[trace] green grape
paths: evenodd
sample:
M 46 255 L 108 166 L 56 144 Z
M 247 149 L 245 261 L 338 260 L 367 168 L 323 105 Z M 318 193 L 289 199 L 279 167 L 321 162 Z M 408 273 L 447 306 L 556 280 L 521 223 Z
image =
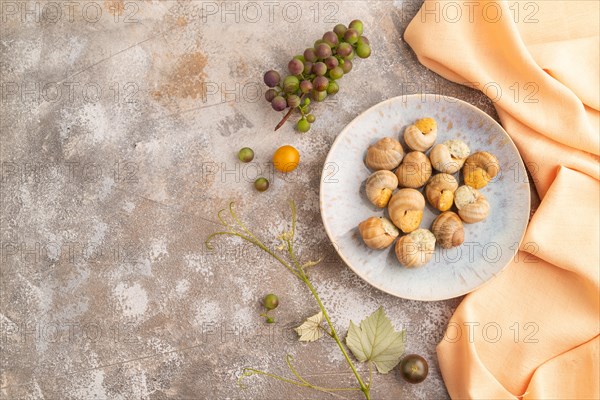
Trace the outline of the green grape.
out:
M 278 307 L 279 302 L 278 297 L 277 295 L 273 294 L 267 294 L 263 300 L 263 306 L 268 310 L 272 310 Z
M 312 70 L 313 63 L 309 61 L 305 61 L 304 64 L 304 68 L 303 73 L 306 75 L 310 74 Z
M 344 58 L 347 60 L 348 60 L 352 61 L 355 57 L 355 55 L 356 55 L 354 50 L 352 50 L 349 55 Z
M 313 123 L 315 122 L 316 118 L 313 114 L 308 114 L 306 117 L 307 121 L 312 124 Z
M 313 68 L 312 71 L 315 75 L 320 76 L 322 76 L 326 74 L 327 72 L 327 66 L 325 63 L 321 62 L 316 62 L 318 63 L 313 64 Z
M 293 108 L 300 106 L 301 101 L 299 96 L 291 94 L 293 95 L 287 95 L 287 103 L 288 107 Z
M 363 31 L 363 25 L 362 21 L 358 20 L 354 20 L 349 24 L 349 27 L 350 29 L 354 29 L 358 34 L 359 36 L 362 35 Z
M 344 74 L 342 67 L 337 66 L 330 71 L 329 72 L 329 76 L 334 80 L 336 80 L 342 78 Z
M 302 55 L 297 55 L 293 57 L 295 58 L 293 59 L 296 59 L 302 62 L 306 61 L 305 60 L 304 56 Z
M 361 44 L 359 44 L 356 49 L 356 55 L 361 58 L 367 58 L 369 57 L 371 53 L 371 49 L 369 45 L 365 43 Z
M 286 93 L 295 93 L 299 88 L 299 80 L 296 76 L 292 76 L 290 75 L 285 78 L 283 82 L 283 88 Z
M 239 160 L 245 163 L 252 161 L 254 157 L 254 153 L 252 149 L 247 147 L 243 147 L 245 148 L 240 149 L 238 153 L 238 156 Z
M 342 57 L 347 57 L 353 50 L 353 48 L 351 44 L 347 43 L 340 43 L 338 47 L 337 48 L 337 55 L 341 56 Z
M 326 90 L 328 95 L 332 95 L 336 94 L 339 90 L 339 86 L 338 85 L 335 81 L 331 81 L 328 86 Z
M 347 27 L 346 26 L 342 24 L 339 24 L 335 26 L 333 30 L 336 34 L 337 35 L 339 40 L 340 40 L 344 37 L 345 31 L 346 33 Z
M 327 92 L 325 91 L 318 91 L 315 89 L 313 89 L 312 94 L 311 92 L 313 100 L 317 101 L 318 102 L 324 101 L 327 96 Z
M 304 118 L 303 118 L 298 121 L 297 126 L 296 126 L 298 131 L 304 133 L 309 131 L 310 129 L 310 123 Z
M 262 192 L 266 191 L 269 187 L 269 182 L 266 178 L 262 177 L 260 177 L 256 179 L 254 183 L 255 189 L 260 192 Z
M 351 44 L 355 44 L 358 40 L 359 35 L 357 31 L 354 29 L 350 28 L 345 32 L 344 36 L 344 40 L 349 43 Z
M 329 81 L 326 77 L 322 76 L 319 76 L 314 79 L 313 84 L 314 89 L 318 91 L 323 91 L 327 89 L 329 82 Z
M 303 104 L 305 106 L 311 105 L 310 104 L 311 102 L 309 98 L 307 96 L 305 99 L 304 97 Z
M 360 36 L 357 42 L 357 45 L 363 44 L 367 44 L 369 45 L 370 43 L 367 37 L 365 36 Z
M 317 61 L 317 57 L 315 53 L 315 49 L 313 48 L 308 48 L 304 51 L 304 55 L 305 61 L 313 62 L 313 63 Z
M 353 64 L 351 60 L 341 60 L 344 61 L 340 63 L 340 66 L 345 74 L 347 74 L 352 70 Z

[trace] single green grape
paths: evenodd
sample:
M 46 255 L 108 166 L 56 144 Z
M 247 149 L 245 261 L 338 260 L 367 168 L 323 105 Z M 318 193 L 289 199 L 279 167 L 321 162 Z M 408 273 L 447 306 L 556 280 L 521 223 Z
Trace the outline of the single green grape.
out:
M 301 101 L 299 96 L 297 95 L 292 94 L 287 96 L 287 103 L 288 107 L 293 108 L 300 106 Z
M 350 22 L 349 27 L 350 29 L 354 29 L 358 34 L 359 36 L 362 35 L 363 31 L 363 22 L 360 20 L 354 20 Z
M 302 62 L 306 61 L 305 60 L 304 56 L 302 55 L 297 55 L 293 57 L 295 58 L 294 59 L 300 60 Z
M 295 93 L 299 88 L 299 79 L 295 76 L 290 75 L 285 78 L 283 82 L 283 88 L 286 93 Z
M 262 177 L 260 177 L 255 180 L 254 185 L 257 191 L 262 192 L 266 191 L 269 187 L 269 182 L 266 178 Z
M 326 90 L 322 91 L 318 91 L 315 89 L 314 88 L 311 94 L 313 99 L 314 100 L 318 102 L 324 101 L 327 96 L 327 94 Z
M 297 130 L 300 132 L 305 133 L 309 131 L 310 129 L 310 124 L 307 119 L 303 118 L 299 120 L 297 124 Z
M 356 55 L 361 58 L 367 58 L 369 57 L 371 53 L 371 49 L 369 45 L 365 43 L 361 44 L 359 44 L 356 49 Z
M 272 310 L 278 307 L 279 302 L 278 297 L 277 295 L 273 294 L 269 294 L 264 297 L 263 302 L 263 306 L 268 310 Z
M 331 81 L 328 86 L 326 91 L 328 95 L 332 95 L 336 94 L 339 90 L 339 86 L 338 85 L 335 81 Z
M 339 24 L 335 26 L 333 30 L 336 34 L 337 35 L 339 40 L 340 40 L 344 37 L 345 31 L 346 33 L 347 27 L 346 26 L 342 24 Z
M 311 123 L 311 124 L 315 122 L 316 118 L 313 114 L 309 114 L 306 116 L 306 120 L 310 123 Z
M 360 36 L 357 42 L 357 45 L 364 44 L 370 44 L 370 42 L 366 36 Z
M 254 157 L 254 153 L 252 149 L 248 147 L 243 147 L 245 148 L 240 149 L 238 153 L 238 157 L 241 162 L 247 163 L 252 161 Z
M 344 40 L 349 43 L 351 44 L 355 44 L 357 42 L 360 35 L 359 34 L 355 29 L 350 28 L 345 32 L 344 36 Z
M 342 67 L 337 66 L 330 71 L 329 70 L 329 75 L 331 79 L 336 80 L 342 78 L 344 74 Z

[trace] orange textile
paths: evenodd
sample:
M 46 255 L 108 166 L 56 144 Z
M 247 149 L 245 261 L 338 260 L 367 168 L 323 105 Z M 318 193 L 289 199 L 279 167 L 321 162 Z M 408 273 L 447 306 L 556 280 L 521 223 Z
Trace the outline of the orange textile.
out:
M 421 63 L 449 80 L 479 88 L 496 88 L 485 95 L 492 98 L 502 124 L 514 141 L 531 173 L 542 202 L 531 221 L 518 254 L 502 274 L 465 298 L 451 319 L 446 337 L 438 346 L 438 360 L 449 393 L 453 399 L 547 399 L 599 399 L 600 269 L 599 207 L 600 203 L 600 67 L 600 1 L 479 1 L 457 2 L 427 0 L 406 30 L 405 39 L 416 53 Z

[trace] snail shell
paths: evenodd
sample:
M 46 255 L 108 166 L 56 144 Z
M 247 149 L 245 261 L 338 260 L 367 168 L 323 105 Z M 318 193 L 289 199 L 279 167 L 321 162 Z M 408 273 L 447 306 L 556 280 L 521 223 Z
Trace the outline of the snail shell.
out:
M 435 236 L 437 243 L 443 248 L 447 249 L 461 245 L 464 241 L 464 226 L 459 216 L 453 212 L 449 211 L 445 211 L 435 219 L 432 225 L 432 231 Z
M 488 152 L 482 151 L 473 154 L 466 159 L 463 169 L 464 180 L 466 184 L 476 189 L 484 188 L 494 177 L 496 177 L 500 170 L 500 166 L 496 157 Z
M 398 186 L 398 180 L 396 176 L 393 172 L 386 170 L 381 170 L 375 172 L 368 177 L 366 183 L 366 194 L 370 202 L 379 208 L 383 208 L 387 206 L 393 192 Z
M 470 153 L 469 147 L 461 140 L 456 139 L 454 140 L 449 140 L 441 144 L 438 144 L 433 147 L 429 155 L 433 168 L 443 173 L 453 174 L 462 168 L 466 160 Z
M 430 261 L 434 253 L 436 239 L 433 233 L 426 229 L 418 229 L 402 237 L 396 242 L 395 252 L 399 262 L 408 268 L 414 268 L 423 266 Z
M 407 154 L 402 162 L 395 172 L 400 186 L 416 189 L 423 186 L 430 179 L 432 172 L 432 167 L 428 158 L 423 152 L 414 151 Z
M 381 139 L 371 146 L 369 148 L 365 160 L 365 164 L 372 170 L 392 170 L 398 166 L 404 157 L 404 152 L 401 144 L 396 140 L 389 137 L 386 137 Z
M 455 178 L 451 175 L 444 173 L 440 173 L 431 177 L 425 189 L 425 194 L 428 201 L 433 207 L 441 211 L 447 211 L 452 207 L 454 200 L 454 193 L 459 185 Z
M 458 209 L 458 214 L 465 223 L 475 223 L 484 219 L 488 216 L 490 209 L 489 201 L 477 190 L 467 185 L 462 185 L 455 192 L 455 204 Z
M 388 210 L 391 221 L 403 232 L 408 233 L 417 229 L 421 222 L 425 205 L 425 201 L 423 195 L 415 189 L 405 188 L 397 191 L 392 197 L 388 205 Z
M 409 125 L 404 132 L 404 139 L 407 145 L 410 149 L 423 152 L 430 148 L 435 142 L 437 135 L 437 122 L 432 118 L 424 118 L 416 121 L 413 125 Z
M 360 223 L 358 227 L 359 231 L 364 242 L 370 249 L 383 249 L 390 246 L 399 235 L 399 231 L 393 224 L 393 223 L 386 218 L 382 217 L 371 217 Z

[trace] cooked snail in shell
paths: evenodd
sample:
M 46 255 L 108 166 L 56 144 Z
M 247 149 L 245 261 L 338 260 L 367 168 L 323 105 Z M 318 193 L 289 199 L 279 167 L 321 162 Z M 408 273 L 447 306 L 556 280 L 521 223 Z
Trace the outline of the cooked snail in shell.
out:
M 436 239 L 436 241 L 442 248 L 447 249 L 461 245 L 464 241 L 464 226 L 462 221 L 458 215 L 450 211 L 445 211 L 436 218 L 433 223 L 431 229 Z
M 371 217 L 366 220 L 361 222 L 358 227 L 361 236 L 365 244 L 372 249 L 383 249 L 389 247 L 399 235 L 399 231 L 393 223 L 384 217 Z
M 388 210 L 390 218 L 396 227 L 397 226 L 402 232 L 407 233 L 412 232 L 418 228 L 421 222 L 425 205 L 425 201 L 423 195 L 415 189 L 405 188 L 398 191 L 393 195 L 388 205 Z
M 481 151 L 473 154 L 466 159 L 463 169 L 464 183 L 475 189 L 480 189 L 484 187 L 495 177 L 496 177 L 500 170 L 499 162 L 495 156 L 485 151 Z
M 431 177 L 425 189 L 425 194 L 428 201 L 433 207 L 440 211 L 446 211 L 450 209 L 454 202 L 454 193 L 459 185 L 455 178 L 451 175 L 444 173 L 440 173 Z
M 434 145 L 429 155 L 433 168 L 444 173 L 453 174 L 462 168 L 466 160 L 470 153 L 469 147 L 461 140 L 456 139 L 454 140 L 449 140 L 443 143 Z
M 429 262 L 434 254 L 436 239 L 433 233 L 426 229 L 418 229 L 402 237 L 396 242 L 395 251 L 397 257 L 400 263 L 408 268 L 413 268 L 420 267 Z
M 462 185 L 455 192 L 455 204 L 458 209 L 458 214 L 465 223 L 475 223 L 483 220 L 488 216 L 490 209 L 489 201 L 477 190 L 467 185 Z
M 414 151 L 407 154 L 402 162 L 395 172 L 400 186 L 416 189 L 422 187 L 430 179 L 432 172 L 432 167 L 428 158 L 423 152 Z
M 376 143 L 369 147 L 365 160 L 365 164 L 372 170 L 394 170 L 400 163 L 404 156 L 404 151 L 399 141 L 389 137 L 385 137 L 376 142 Z
M 368 177 L 365 185 L 367 197 L 371 203 L 380 208 L 385 208 L 388 204 L 393 192 L 398 186 L 398 180 L 396 176 L 393 172 L 386 170 L 381 170 L 375 172 Z
M 404 139 L 408 147 L 413 150 L 423 152 L 429 149 L 434 144 L 437 137 L 437 122 L 432 118 L 424 118 L 418 120 L 413 124 L 407 127 L 404 132 Z

